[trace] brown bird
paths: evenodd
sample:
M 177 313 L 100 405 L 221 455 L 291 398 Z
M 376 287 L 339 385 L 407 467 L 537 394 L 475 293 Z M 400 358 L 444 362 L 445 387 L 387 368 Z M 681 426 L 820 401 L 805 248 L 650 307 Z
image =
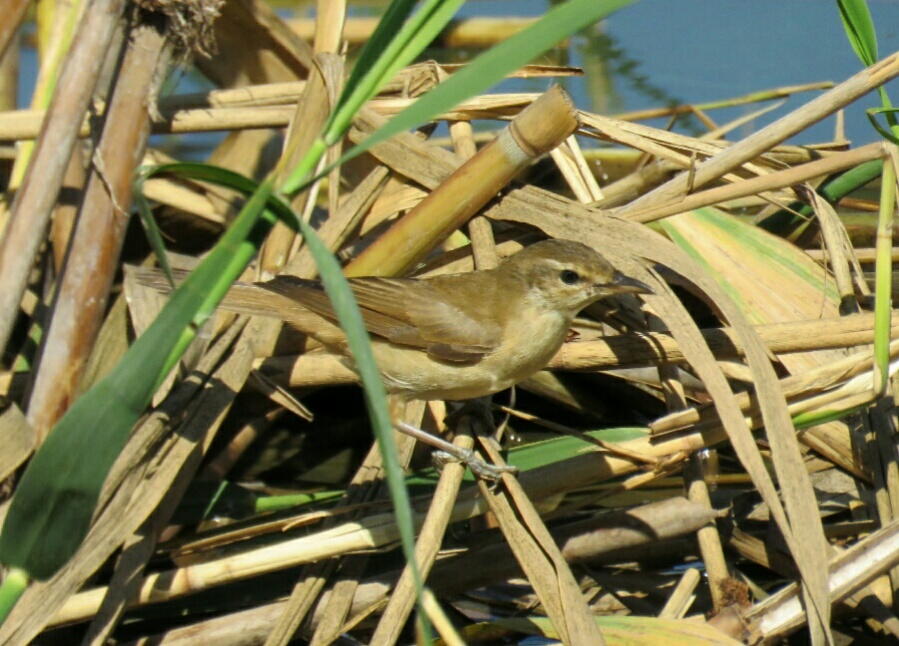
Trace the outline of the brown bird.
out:
M 597 251 L 579 242 L 554 239 L 538 242 L 505 260 L 495 269 L 417 279 L 366 277 L 348 279 L 372 339 L 374 354 L 388 390 L 410 399 L 464 400 L 488 395 L 510 387 L 542 369 L 560 348 L 576 315 L 587 305 L 614 294 L 653 292 L 646 284 L 620 273 Z M 348 358 L 346 340 L 328 298 L 318 282 L 284 276 L 257 286 L 287 298 L 283 303 L 266 303 L 264 309 L 275 307 L 279 317 Z M 250 299 L 261 304 L 258 293 Z M 352 368 L 351 359 L 343 359 Z
M 545 367 L 564 342 L 575 316 L 586 306 L 609 295 L 653 292 L 646 284 L 622 274 L 594 249 L 575 241 L 552 239 L 533 244 L 490 270 L 420 278 L 361 277 L 348 279 L 371 339 L 374 354 L 387 390 L 407 399 L 467 400 L 486 396 L 517 384 Z M 270 281 L 256 284 L 236 283 L 220 305 L 227 310 L 279 318 L 339 354 L 350 369 L 354 368 L 345 336 L 321 283 L 282 275 Z M 515 468 L 490 466 L 456 447 L 398 420 L 397 428 L 463 460 L 480 476 L 494 480 L 502 473 Z M 169 288 L 158 272 L 138 272 L 138 282 L 165 291 Z

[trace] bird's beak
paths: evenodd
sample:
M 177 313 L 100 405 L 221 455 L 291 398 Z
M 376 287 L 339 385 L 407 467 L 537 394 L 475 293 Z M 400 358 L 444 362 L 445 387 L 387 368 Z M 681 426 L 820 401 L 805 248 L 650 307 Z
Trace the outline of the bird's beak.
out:
M 628 293 L 635 293 L 650 294 L 654 293 L 653 289 L 643 282 L 616 271 L 611 281 L 604 286 L 607 291 L 613 294 Z

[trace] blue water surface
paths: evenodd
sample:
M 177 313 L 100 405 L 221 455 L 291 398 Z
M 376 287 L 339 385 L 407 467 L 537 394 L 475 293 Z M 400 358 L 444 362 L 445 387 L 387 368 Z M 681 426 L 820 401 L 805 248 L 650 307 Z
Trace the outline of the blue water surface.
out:
M 841 82 L 860 71 L 861 65 L 845 36 L 835 1 L 828 0 L 639 0 L 572 40 L 566 55 L 570 64 L 603 71 L 588 78 L 570 78 L 562 81 L 580 107 L 609 115 L 679 103 L 699 103 L 722 100 L 774 88 L 824 81 Z M 463 5 L 459 17 L 508 16 L 539 16 L 549 8 L 547 0 L 473 0 Z M 899 49 L 899 0 L 868 0 L 878 33 L 881 58 Z M 851 106 L 846 113 L 846 137 L 856 146 L 879 139 L 864 113 L 865 109 L 879 107 L 878 94 L 872 93 Z M 817 92 L 798 94 L 772 113 L 756 119 L 729 136 L 734 141 L 813 99 Z M 22 52 L 22 72 L 19 95 L 20 107 L 26 107 L 33 88 L 36 64 L 33 50 Z M 795 137 L 790 143 L 812 144 L 834 140 L 835 119 L 830 118 Z M 538 79 L 506 82 L 495 91 L 543 91 L 553 81 Z M 710 115 L 719 125 L 759 109 L 757 104 L 712 111 Z M 177 79 L 177 92 L 190 92 L 209 87 L 195 74 Z M 202 148 L 215 143 L 221 134 L 192 137 L 198 147 L 188 157 L 202 156 Z M 692 135 L 703 131 L 695 119 L 678 125 L 677 129 Z M 367 3 L 354 8 L 351 1 L 351 13 L 369 15 L 380 10 Z M 887 86 L 893 100 L 899 105 L 899 81 Z M 536 62 L 559 63 L 559 51 Z M 650 124 L 664 128 L 666 121 L 659 120 Z M 440 52 L 428 52 L 439 59 Z

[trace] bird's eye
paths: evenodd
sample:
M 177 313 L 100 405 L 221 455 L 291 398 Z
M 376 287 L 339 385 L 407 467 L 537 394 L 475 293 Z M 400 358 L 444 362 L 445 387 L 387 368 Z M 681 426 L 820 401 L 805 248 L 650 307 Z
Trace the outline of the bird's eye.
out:
M 568 285 L 573 285 L 579 282 L 581 278 L 577 272 L 570 270 L 565 269 L 560 274 L 560 278 L 562 282 Z

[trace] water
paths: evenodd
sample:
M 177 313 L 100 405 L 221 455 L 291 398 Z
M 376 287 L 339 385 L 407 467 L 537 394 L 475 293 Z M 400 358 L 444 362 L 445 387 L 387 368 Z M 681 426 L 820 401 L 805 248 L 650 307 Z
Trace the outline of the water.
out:
M 591 69 L 591 77 L 562 80 L 580 107 L 611 115 L 676 103 L 699 103 L 722 100 L 772 88 L 823 81 L 841 82 L 862 69 L 845 36 L 835 2 L 818 0 L 640 0 L 613 15 L 607 22 L 574 39 L 568 53 L 570 64 Z M 464 4 L 459 16 L 540 16 L 547 8 L 546 0 L 478 0 Z M 881 58 L 899 49 L 899 0 L 869 0 L 869 4 L 878 32 Z M 879 139 L 863 111 L 880 105 L 876 93 L 871 93 L 846 111 L 846 137 L 856 146 Z M 797 95 L 773 112 L 752 122 L 730 136 L 732 140 L 741 138 L 812 99 L 816 92 Z M 19 103 L 23 107 L 28 104 L 35 74 L 34 52 L 23 51 Z M 796 136 L 790 143 L 820 143 L 834 139 L 833 117 Z M 710 115 L 719 125 L 758 109 L 757 104 L 712 111 Z M 509 91 L 543 91 L 550 83 L 549 79 L 507 82 L 498 89 Z M 202 85 L 189 77 L 178 82 L 178 92 L 196 91 Z M 687 121 L 676 128 L 690 135 L 702 132 L 697 120 Z M 899 106 L 899 81 L 887 87 Z M 558 62 L 558 51 L 536 62 Z M 354 12 L 368 14 L 373 10 L 369 4 Z M 207 144 L 219 138 L 207 136 L 199 139 Z M 652 126 L 665 127 L 665 120 L 651 122 Z M 189 156 L 196 159 L 201 153 L 195 150 Z
M 608 75 L 609 90 L 602 97 L 588 91 L 588 79 L 571 79 L 565 83 L 578 105 L 609 114 L 660 106 L 666 103 L 700 103 L 737 97 L 762 90 L 821 81 L 842 82 L 863 68 L 847 40 L 835 1 L 822 0 L 640 0 L 616 13 L 602 26 L 603 36 L 578 37 L 573 46 L 571 64 L 589 67 L 592 59 L 602 58 Z M 899 49 L 899 3 L 895 0 L 869 0 L 869 5 L 878 35 L 880 56 L 884 57 Z M 543 1 L 487 0 L 468 3 L 463 7 L 463 15 L 540 15 L 547 5 Z M 863 110 L 880 106 L 879 99 L 874 92 L 853 105 L 846 113 L 846 137 L 856 146 L 879 139 Z M 814 98 L 818 92 L 796 95 L 784 106 L 742 128 L 729 138 L 737 140 Z M 819 143 L 834 139 L 833 117 L 794 138 L 791 143 Z M 709 113 L 720 124 L 759 109 L 752 104 Z M 895 103 L 899 106 L 899 81 L 887 86 Z M 695 123 L 680 130 L 695 135 Z M 663 128 L 664 121 L 652 123 Z

